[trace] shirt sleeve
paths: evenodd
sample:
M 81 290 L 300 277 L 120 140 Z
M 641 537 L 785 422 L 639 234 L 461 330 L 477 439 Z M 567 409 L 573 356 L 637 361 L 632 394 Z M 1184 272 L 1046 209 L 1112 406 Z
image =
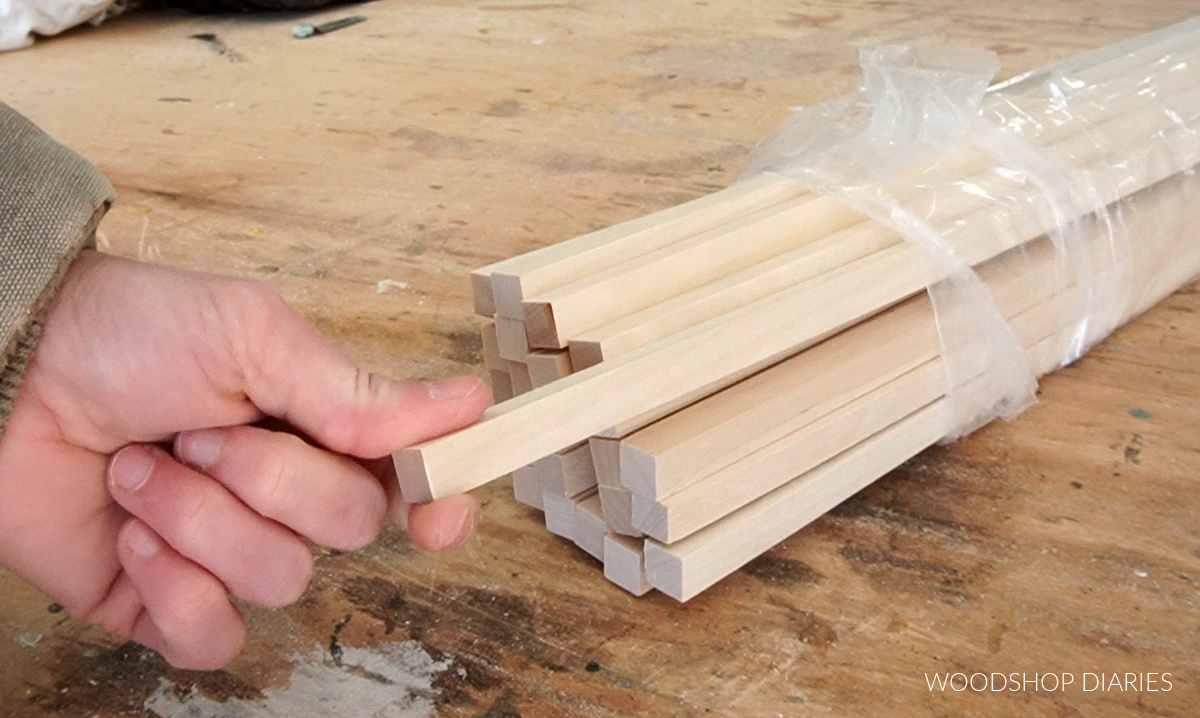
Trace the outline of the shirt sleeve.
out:
M 113 188 L 97 169 L 73 151 L 53 140 L 12 108 L 0 102 L 0 437 L 41 328 L 41 321 L 66 272 L 80 251 L 91 244 L 96 227 L 113 198 Z

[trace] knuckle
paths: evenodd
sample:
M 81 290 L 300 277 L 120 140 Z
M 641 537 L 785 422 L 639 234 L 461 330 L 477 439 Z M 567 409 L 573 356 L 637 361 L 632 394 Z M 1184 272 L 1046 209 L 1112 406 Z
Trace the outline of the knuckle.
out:
M 249 474 L 253 486 L 252 491 L 257 497 L 255 502 L 263 513 L 277 519 L 288 516 L 295 510 L 299 497 L 298 469 L 295 459 L 304 442 L 298 437 L 284 434 L 275 436 L 272 441 L 262 443 L 255 452 Z
M 160 628 L 173 645 L 202 645 L 210 636 L 220 614 L 227 610 L 226 605 L 230 602 L 221 585 L 215 581 L 194 582 L 187 589 L 178 591 L 173 600 L 160 606 L 156 612 Z
M 387 507 L 381 490 L 379 496 L 357 501 L 348 501 L 340 513 L 340 520 L 337 525 L 340 534 L 337 543 L 331 543 L 332 548 L 350 551 L 358 550 L 372 543 L 376 538 L 381 530 Z
M 221 534 L 220 521 L 214 522 L 213 510 L 210 493 L 206 491 L 195 491 L 181 501 L 181 505 L 173 524 L 171 543 L 184 554 L 190 554 L 212 544 Z

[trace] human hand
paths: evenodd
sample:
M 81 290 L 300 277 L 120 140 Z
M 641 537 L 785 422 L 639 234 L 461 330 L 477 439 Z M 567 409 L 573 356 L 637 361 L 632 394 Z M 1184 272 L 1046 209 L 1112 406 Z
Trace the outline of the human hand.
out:
M 401 383 L 362 371 L 292 312 L 273 290 L 260 283 L 157 266 L 87 252 L 73 265 L 53 305 L 0 442 L 0 561 L 63 605 L 71 614 L 156 649 L 177 667 L 215 669 L 235 657 L 245 638 L 245 623 L 228 594 L 265 607 L 285 605 L 299 597 L 308 582 L 312 558 L 304 539 L 347 551 L 371 543 L 388 514 L 420 545 L 434 550 L 462 541 L 473 527 L 478 505 L 466 495 L 410 507 L 401 499 L 389 456 L 396 449 L 464 426 L 479 418 L 489 394 L 476 377 Z M 271 430 L 255 423 L 267 418 L 298 433 Z

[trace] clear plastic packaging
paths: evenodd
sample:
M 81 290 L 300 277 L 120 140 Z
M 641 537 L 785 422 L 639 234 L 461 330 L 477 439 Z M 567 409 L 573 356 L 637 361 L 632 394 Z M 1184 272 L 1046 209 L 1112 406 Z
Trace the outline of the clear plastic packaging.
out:
M 854 94 L 797 112 L 755 149 L 744 174 L 774 173 L 794 178 L 814 191 L 838 197 L 874 221 L 890 227 L 915 249 L 934 308 L 954 425 L 944 439 L 955 439 L 998 417 L 1011 418 L 1034 402 L 1038 374 L 1072 362 L 1125 321 L 1147 292 L 1167 293 L 1195 276 L 1195 271 L 1167 266 L 1179 250 L 1179 223 L 1172 207 L 1159 207 L 1164 221 L 1158 237 L 1130 236 L 1122 212 L 1188 196 L 1178 185 L 1200 196 L 1194 168 L 1200 159 L 1200 17 L 988 87 L 1000 64 L 993 53 L 887 46 L 862 52 L 863 83 Z M 1060 337 L 1053 362 L 1034 361 L 975 269 L 987 262 L 989 274 L 1029 272 L 1035 243 L 1049 241 L 1053 247 L 1053 303 Z M 1170 199 L 1156 198 L 1155 185 L 1174 181 Z

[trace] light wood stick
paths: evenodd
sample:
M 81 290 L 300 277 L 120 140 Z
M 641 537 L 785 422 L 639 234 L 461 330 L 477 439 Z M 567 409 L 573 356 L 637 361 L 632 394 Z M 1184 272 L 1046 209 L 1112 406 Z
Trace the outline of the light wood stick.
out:
M 594 437 L 588 441 L 595 470 L 604 520 L 610 531 L 618 534 L 632 536 L 641 536 L 642 532 L 633 526 L 633 497 L 629 490 L 619 484 L 620 441 L 614 439 Z
M 649 592 L 652 588 L 646 578 L 644 555 L 644 541 L 626 536 L 607 534 L 603 541 L 603 552 L 604 574 L 607 580 L 636 596 L 642 596 Z
M 599 327 L 581 332 L 571 337 L 568 344 L 573 366 L 577 371 L 630 352 L 647 344 L 721 315 L 747 303 L 796 285 L 844 264 L 848 258 L 865 256 L 894 245 L 897 240 L 893 232 L 877 224 L 862 223 L 739 271 Z
M 815 346 L 619 440 L 619 483 L 642 496 L 660 499 L 699 479 L 796 429 L 781 427 L 782 417 L 821 416 L 885 384 L 938 356 L 938 338 L 926 297 L 917 296 L 879 314 Z
M 645 549 L 648 580 L 657 588 L 684 602 L 812 521 L 936 439 L 938 421 L 951 421 L 943 400 L 929 406 L 879 434 L 700 531 L 669 546 L 648 539 Z M 1200 207 L 1195 198 L 1200 189 L 1194 176 L 1178 176 L 1128 202 L 1124 218 L 1130 238 L 1139 238 L 1139 248 L 1127 257 L 1131 277 L 1117 285 L 1127 293 L 1127 301 L 1112 320 L 1118 324 L 1136 316 L 1200 273 Z M 1033 353 L 1036 372 L 1050 371 L 1059 362 L 1061 336 L 1041 342 Z
M 865 256 L 900 241 L 899 235 L 870 222 L 850 228 L 694 289 L 601 326 L 572 335 L 568 344 L 576 370 L 588 367 L 684 329 L 859 257 Z M 1052 144 L 1059 155 L 1077 161 L 1096 156 L 1102 134 L 1055 121 L 1049 130 L 1041 130 L 1041 126 L 1028 126 L 1027 131 Z M 964 192 L 940 201 L 939 215 L 949 226 L 959 213 L 967 209 L 972 197 Z M 1147 95 L 1125 103 L 1142 110 L 1140 117 L 1161 112 L 1158 97 Z M 1117 134 L 1130 134 L 1120 125 L 1131 120 L 1114 118 L 1115 109 L 1108 109 L 1091 119 L 1111 121 L 1117 128 Z M 981 190 L 1000 183 L 987 171 L 970 180 Z
M 572 373 L 572 367 L 570 355 L 566 350 L 556 351 L 537 350 L 527 355 L 525 361 L 528 366 L 533 387 L 537 388 L 551 383 Z
M 663 498 L 803 427 L 815 417 L 823 416 L 936 358 L 940 348 L 934 308 L 927 295 L 918 295 L 762 372 L 648 426 L 620 440 L 620 484 L 647 498 Z M 1021 252 L 1022 270 L 1017 273 L 1008 254 L 979 265 L 979 275 L 992 291 L 999 312 L 1011 319 L 1055 295 L 1056 248 L 1049 239 L 1029 243 Z M 1105 224 L 1081 224 L 1077 246 L 1088 254 L 1101 255 L 1109 236 Z M 1110 266 L 1106 257 L 1096 256 L 1095 272 Z
M 532 346 L 559 347 L 585 330 L 611 322 L 717 278 L 851 224 L 854 214 L 832 198 L 807 196 L 793 202 L 614 267 L 525 302 L 527 330 Z M 967 183 L 991 195 L 989 185 L 1003 186 L 1010 182 L 989 170 L 995 159 L 983 154 L 960 151 L 941 160 L 943 170 L 969 178 Z M 1058 153 L 1082 163 L 1086 152 L 1096 152 L 1095 139 L 1081 123 L 1056 122 L 1037 127 L 1039 138 L 1047 147 L 1054 147 L 1063 139 L 1075 136 L 1075 143 L 1065 143 Z M 1135 95 L 1123 104 L 1092 109 L 1088 118 L 1090 124 L 1100 124 L 1128 111 L 1134 102 L 1161 113 L 1153 98 Z M 960 210 L 944 207 L 948 202 L 965 208 L 978 201 L 971 193 L 954 193 L 938 199 L 940 216 L 953 216 Z M 1011 98 L 1003 104 L 994 95 L 990 99 L 1012 115 L 1028 106 L 1040 107 L 1036 91 L 1033 97 Z M 910 190 L 902 175 L 888 178 L 893 192 L 902 201 Z M 1016 125 L 1022 131 L 1028 131 L 1031 125 Z
M 680 601 L 688 600 L 812 521 L 935 442 L 947 431 L 954 419 L 947 401 L 943 398 L 917 411 L 795 479 L 701 530 L 669 545 L 650 539 L 645 542 L 646 578 L 652 586 Z M 1043 370 L 1053 366 L 1061 338 L 1055 337 L 1045 341 L 1040 354 Z
M 779 429 L 770 435 L 771 443 L 757 443 L 752 437 L 733 454 L 740 457 L 658 500 L 633 494 L 633 526 L 667 544 L 685 537 L 853 445 L 861 439 L 940 397 L 945 390 L 945 374 L 939 357 L 815 420 L 804 411 L 776 416 Z M 1048 240 L 1026 250 L 1031 267 L 1017 275 L 1003 274 L 995 297 L 1017 337 L 1027 349 L 1039 374 L 1049 370 L 1041 353 L 1049 352 L 1045 337 L 1061 337 L 1075 328 L 1063 324 L 1074 319 L 1064 315 L 1051 289 L 1057 257 Z M 1122 279 L 1139 268 L 1125 265 L 1114 268 L 1097 256 L 1095 286 L 1111 286 L 1113 274 Z M 1081 240 L 1096 249 L 1109 238 L 1101 223 L 1093 223 L 1081 233 Z M 1200 255 L 1200 251 L 1175 246 L 1173 257 L 1187 266 L 1187 257 Z M 932 308 L 924 296 L 913 299 L 923 306 L 928 326 L 935 324 Z M 961 368 L 974 374 L 984 374 L 986 357 L 975 356 L 978 366 Z M 1151 281 L 1149 276 L 1135 276 L 1134 287 Z M 936 351 L 936 339 L 927 336 L 928 349 Z M 1062 356 L 1062 338 L 1058 339 L 1056 356 Z M 1152 239 L 1138 249 L 1152 251 Z M 1171 187 L 1149 189 L 1169 193 Z
M 740 379 L 919 290 L 930 280 L 917 249 L 903 244 L 859 260 L 794 289 L 781 292 L 676 335 L 668 344 L 653 343 L 639 351 L 564 378 L 553 393 L 548 386 L 490 410 L 486 419 L 474 427 L 398 452 L 394 456 L 404 495 L 415 502 L 466 490 L 549 452 L 577 442 L 587 436 L 642 425 L 701 396 Z M 1015 243 L 1041 234 L 1033 218 L 1021 226 L 1021 217 L 1010 218 L 997 208 L 991 221 L 979 221 L 975 236 L 961 237 L 957 245 L 963 257 L 973 265 L 1002 252 Z M 1154 145 L 1168 147 L 1173 162 L 1133 167 L 1120 191 L 1133 192 L 1191 165 L 1200 157 L 1200 139 L 1181 130 L 1157 134 Z M 1115 185 L 1100 184 L 1094 206 L 1082 205 L 1082 210 L 1094 210 L 1118 198 Z M 1018 231 L 1000 236 L 985 231 L 1002 219 L 1012 219 Z M 1138 118 L 1141 124 L 1121 124 L 1124 129 L 1147 136 L 1149 118 Z M 1089 170 L 1101 176 L 1119 157 L 1095 163 Z M 823 317 L 804 316 L 806 306 L 829 306 Z M 506 443 L 515 449 L 504 454 L 480 450 Z M 663 365 L 679 370 L 678 375 L 661 376 Z M 589 405 L 589 412 L 555 409 Z M 1194 113 L 1183 114 L 1181 125 L 1195 121 Z M 514 433 L 529 441 L 512 442 Z
M 646 580 L 654 587 L 679 601 L 686 601 L 778 542 L 938 440 L 951 419 L 948 405 L 942 400 L 875 435 L 831 461 L 684 540 L 669 546 L 651 540 L 645 543 Z
M 523 320 L 524 312 L 521 304 L 525 297 L 545 292 L 581 277 L 710 229 L 744 216 L 805 194 L 806 190 L 796 182 L 775 176 L 766 175 L 746 179 L 719 191 L 691 201 L 493 264 L 478 270 L 476 274 L 488 276 L 494 293 L 493 304 L 497 315 Z
M 833 197 L 806 195 L 776 207 L 772 207 L 704 233 L 691 237 L 549 292 L 526 299 L 524 303 L 526 332 L 531 346 L 549 348 L 566 348 L 568 339 L 587 329 L 600 326 L 631 313 L 801 245 L 863 221 L 864 217 Z
M 588 496 L 575 504 L 576 513 L 573 540 L 577 546 L 599 561 L 604 562 L 604 538 L 607 532 L 607 528 L 603 517 L 600 496 L 592 491 Z
M 1181 172 L 1189 171 L 1200 158 L 1200 135 L 1187 128 L 1161 133 L 1148 143 L 1138 146 L 1132 143 L 1123 148 L 1128 154 L 1098 160 L 1083 171 L 1091 178 L 1094 192 L 1078 205 L 1094 212 L 1122 198 L 1121 192 L 1133 193 L 1171 176 L 1173 167 Z M 821 276 L 813 285 L 827 281 L 823 305 L 835 304 L 841 310 L 859 302 L 863 284 L 882 280 L 895 289 L 891 300 L 879 303 L 845 323 L 834 323 L 836 313 L 830 312 L 822 329 L 814 329 L 806 338 L 798 340 L 793 349 L 799 351 L 915 292 L 902 293 L 900 286 L 912 286 L 917 279 L 914 273 L 934 272 L 931 283 L 942 279 L 942 270 L 923 265 L 916 246 L 896 245 Z M 959 257 L 973 266 L 1039 236 L 1039 223 L 1034 212 L 1009 214 L 990 206 L 942 229 L 949 242 L 956 247 Z M 605 436 L 623 436 L 689 404 L 705 394 L 705 390 L 697 390 L 627 419 L 600 433 Z M 1180 124 L 1188 128 L 1200 121 L 1200 88 L 1194 87 L 1180 95 Z M 1150 116 L 1139 115 L 1117 121 L 1123 131 L 1133 133 L 1132 137 L 1155 135 L 1148 127 Z M 725 380 L 726 386 L 762 368 L 765 364 L 751 364 Z M 1122 173 L 1127 167 L 1130 174 L 1121 176 L 1121 186 L 1105 175 L 1115 168 Z M 804 291 L 803 287 L 797 287 L 761 301 L 772 302 L 776 298 Z M 731 313 L 698 326 L 707 327 L 739 315 Z M 846 272 L 858 272 L 857 282 L 840 283 Z M 912 252 L 908 261 L 898 260 L 895 252 Z M 1147 154 L 1162 155 L 1161 161 L 1146 161 Z M 1013 232 L 991 232 L 988 227 L 1005 227 Z M 1082 136 L 1076 136 L 1070 142 L 1091 142 Z M 893 276 L 892 272 L 904 273 L 908 276 Z M 895 262 L 906 266 L 893 269 Z M 690 330 L 678 336 L 690 336 Z
M 804 190 L 794 185 L 778 184 L 778 178 L 767 175 L 750 178 L 720 192 L 640 218 L 484 267 L 471 275 L 477 313 L 488 315 L 498 313 L 515 318 L 524 318 L 520 303 L 524 298 L 553 289 L 579 277 L 719 225 L 731 219 L 804 194 Z M 1117 104 L 1135 93 L 1136 88 L 1129 89 L 1118 80 L 1132 77 L 1136 82 L 1163 54 L 1184 52 L 1195 48 L 1195 23 L 1185 23 L 1105 48 L 1050 68 L 1068 68 L 1071 78 L 1098 86 L 1107 95 L 1092 103 L 1100 107 Z M 1029 73 L 1028 79 L 1016 78 L 990 89 L 989 94 L 1006 93 L 997 101 L 983 106 L 998 122 L 1006 121 L 1035 137 L 1039 128 L 1057 125 L 1057 116 L 1045 121 L 1040 115 L 1057 112 L 1019 102 L 1014 118 L 1012 92 L 1039 80 L 1044 71 Z

